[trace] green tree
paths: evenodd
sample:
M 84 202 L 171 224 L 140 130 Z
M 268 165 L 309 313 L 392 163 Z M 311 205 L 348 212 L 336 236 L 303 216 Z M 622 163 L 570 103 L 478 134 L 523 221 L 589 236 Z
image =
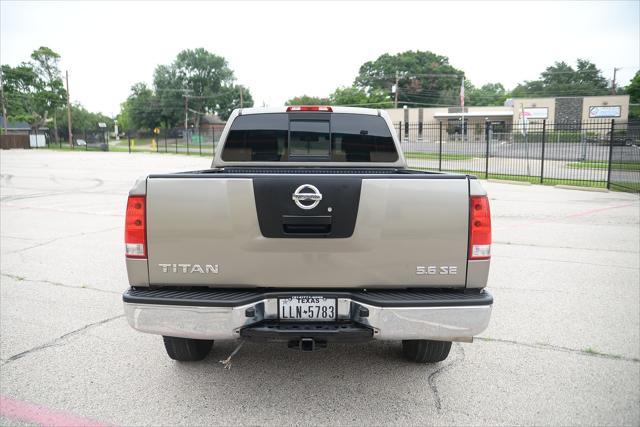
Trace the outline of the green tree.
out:
M 381 90 L 377 89 L 372 89 L 370 95 L 362 89 L 355 86 L 349 87 L 339 87 L 330 95 L 329 99 L 331 105 L 355 106 L 377 108 L 389 108 L 393 106 L 393 103 L 388 95 Z
M 38 99 L 41 86 L 38 75 L 30 63 L 23 63 L 15 67 L 7 65 L 2 65 L 2 82 L 8 119 L 33 123 L 38 120 L 39 116 L 37 111 L 39 102 Z
M 640 99 L 640 71 L 638 71 L 633 78 L 630 83 L 623 91 L 630 96 L 630 104 L 637 104 L 635 105 L 630 105 L 629 118 L 636 118 L 640 117 Z
M 397 73 L 399 78 L 398 89 L 399 106 L 407 105 L 411 106 L 420 105 L 430 106 L 447 105 L 459 105 L 459 90 L 463 71 L 451 66 L 447 57 L 427 51 L 407 51 L 395 55 L 383 54 L 374 61 L 367 62 L 360 67 L 359 73 L 355 81 L 356 86 L 364 90 L 368 94 L 378 90 L 390 97 L 394 96 L 392 89 L 395 83 Z
M 74 132 L 79 137 L 83 132 L 91 133 L 99 131 L 98 124 L 102 122 L 107 124 L 109 129 L 113 129 L 113 119 L 100 113 L 95 113 L 88 111 L 85 107 L 78 103 L 72 105 L 73 127 Z
M 56 128 L 56 112 L 66 101 L 66 92 L 60 75 L 59 64 L 60 55 L 46 47 L 41 47 L 31 53 L 32 61 L 28 63 L 24 62 L 17 66 L 2 65 L 2 83 L 5 94 L 5 103 L 9 120 L 25 121 L 34 126 Z M 57 131 L 53 135 L 57 140 Z M 53 120 L 53 127 L 48 123 Z
M 154 72 L 153 83 L 159 107 L 158 112 L 160 121 L 164 123 L 166 127 L 175 127 L 181 125 L 184 119 L 184 100 L 183 95 L 187 93 L 180 85 L 178 81 L 175 68 L 170 65 L 158 65 Z
M 240 89 L 234 85 L 235 77 L 226 60 L 222 57 L 209 52 L 202 48 L 192 50 L 188 49 L 180 52 L 173 63 L 169 65 L 159 65 L 154 72 L 154 87 L 159 103 L 157 108 L 160 121 L 165 123 L 169 126 L 175 126 L 184 120 L 184 96 L 188 97 L 189 109 L 189 115 L 197 128 L 202 114 L 215 113 L 226 120 L 233 109 L 240 106 Z M 253 101 L 249 89 L 243 88 L 243 107 L 253 107 Z
M 634 76 L 629 85 L 625 88 L 624 92 L 630 96 L 630 103 L 635 104 L 640 104 L 640 70 Z
M 235 108 L 248 108 L 253 106 L 254 102 L 250 90 L 241 85 L 233 85 L 221 88 L 220 96 L 218 100 L 218 107 L 216 112 L 221 118 L 226 120 Z M 242 91 L 242 106 L 240 103 L 240 94 Z
M 97 124 L 102 122 L 107 124 L 109 130 L 113 130 L 114 123 L 113 119 L 101 113 L 96 113 L 88 111 L 85 107 L 78 103 L 71 104 L 71 110 L 74 139 L 83 139 L 86 135 L 95 134 L 101 131 Z M 59 129 L 60 134 L 64 139 L 68 140 L 67 116 L 67 112 L 66 108 L 60 108 L 55 113 L 55 117 L 60 126 Z
M 131 88 L 131 93 L 124 104 L 124 110 L 128 123 L 124 123 L 137 129 L 141 129 L 150 130 L 160 125 L 162 118 L 160 103 L 158 99 L 150 88 L 144 83 L 136 83 Z
M 305 94 L 305 95 L 295 97 L 290 99 L 286 101 L 285 105 L 329 105 L 331 102 L 329 98 L 325 98 L 313 96 L 310 96 Z
M 468 88 L 465 80 L 465 105 L 472 106 L 496 106 L 503 105 L 508 96 L 508 93 L 502 84 L 498 83 L 488 83 L 478 88 L 474 87 L 473 85 L 469 84 Z
M 575 69 L 564 61 L 556 62 L 551 66 L 547 67 L 541 74 L 538 80 L 530 81 L 526 81 L 518 85 L 512 92 L 512 97 L 539 97 L 574 96 L 605 95 L 609 93 L 609 87 L 607 79 L 602 76 L 602 72 L 590 61 L 583 59 L 578 59 Z
M 119 131 L 126 132 L 132 131 L 136 129 L 131 118 L 131 108 L 129 103 L 126 101 L 120 104 L 120 113 L 115 117 L 118 123 Z
M 33 68 L 39 79 L 39 91 L 36 100 L 37 109 L 41 118 L 42 124 L 47 123 L 49 115 L 53 117 L 53 126 L 56 130 L 54 137 L 57 142 L 58 136 L 56 114 L 57 109 L 64 105 L 66 100 L 66 93 L 59 68 L 60 55 L 51 49 L 43 46 L 31 53 Z

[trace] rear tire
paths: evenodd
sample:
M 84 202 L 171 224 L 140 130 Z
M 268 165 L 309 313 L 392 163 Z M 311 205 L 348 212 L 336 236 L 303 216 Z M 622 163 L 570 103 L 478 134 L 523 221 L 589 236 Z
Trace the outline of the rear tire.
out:
M 450 351 L 452 342 L 448 341 L 420 340 L 402 340 L 402 347 L 404 356 L 410 361 L 418 363 L 433 363 L 440 362 L 446 359 Z
M 203 340 L 183 338 L 163 336 L 164 344 L 167 354 L 171 359 L 179 361 L 196 361 L 204 359 L 209 353 L 213 344 L 213 340 Z

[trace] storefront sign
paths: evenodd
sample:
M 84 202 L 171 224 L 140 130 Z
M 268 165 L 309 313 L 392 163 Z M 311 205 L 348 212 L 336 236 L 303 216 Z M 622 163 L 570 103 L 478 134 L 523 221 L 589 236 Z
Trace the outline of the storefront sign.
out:
M 591 106 L 589 109 L 589 118 L 609 118 L 620 117 L 621 113 L 621 106 Z
M 529 120 L 543 119 L 547 119 L 548 117 L 548 108 L 546 107 L 531 107 L 529 108 L 524 108 L 524 116 Z

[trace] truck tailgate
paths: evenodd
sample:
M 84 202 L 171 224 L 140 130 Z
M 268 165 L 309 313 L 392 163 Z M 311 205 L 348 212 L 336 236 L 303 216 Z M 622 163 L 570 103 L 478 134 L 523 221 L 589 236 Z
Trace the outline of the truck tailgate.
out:
M 232 176 L 224 174 L 149 177 L 147 181 L 147 235 L 150 285 L 202 285 L 218 287 L 369 288 L 465 286 L 468 244 L 469 184 L 467 177 L 398 175 L 392 176 L 280 175 Z M 313 209 L 303 209 L 291 198 L 297 188 L 312 184 L 322 195 L 322 200 Z

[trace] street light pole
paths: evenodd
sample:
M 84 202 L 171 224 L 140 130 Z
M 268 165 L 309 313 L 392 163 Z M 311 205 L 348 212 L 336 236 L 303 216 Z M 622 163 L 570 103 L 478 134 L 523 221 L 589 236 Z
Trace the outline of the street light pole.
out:
M 399 73 L 400 72 L 396 71 L 395 80 L 395 95 L 394 108 L 398 108 L 398 104 L 399 80 Z

